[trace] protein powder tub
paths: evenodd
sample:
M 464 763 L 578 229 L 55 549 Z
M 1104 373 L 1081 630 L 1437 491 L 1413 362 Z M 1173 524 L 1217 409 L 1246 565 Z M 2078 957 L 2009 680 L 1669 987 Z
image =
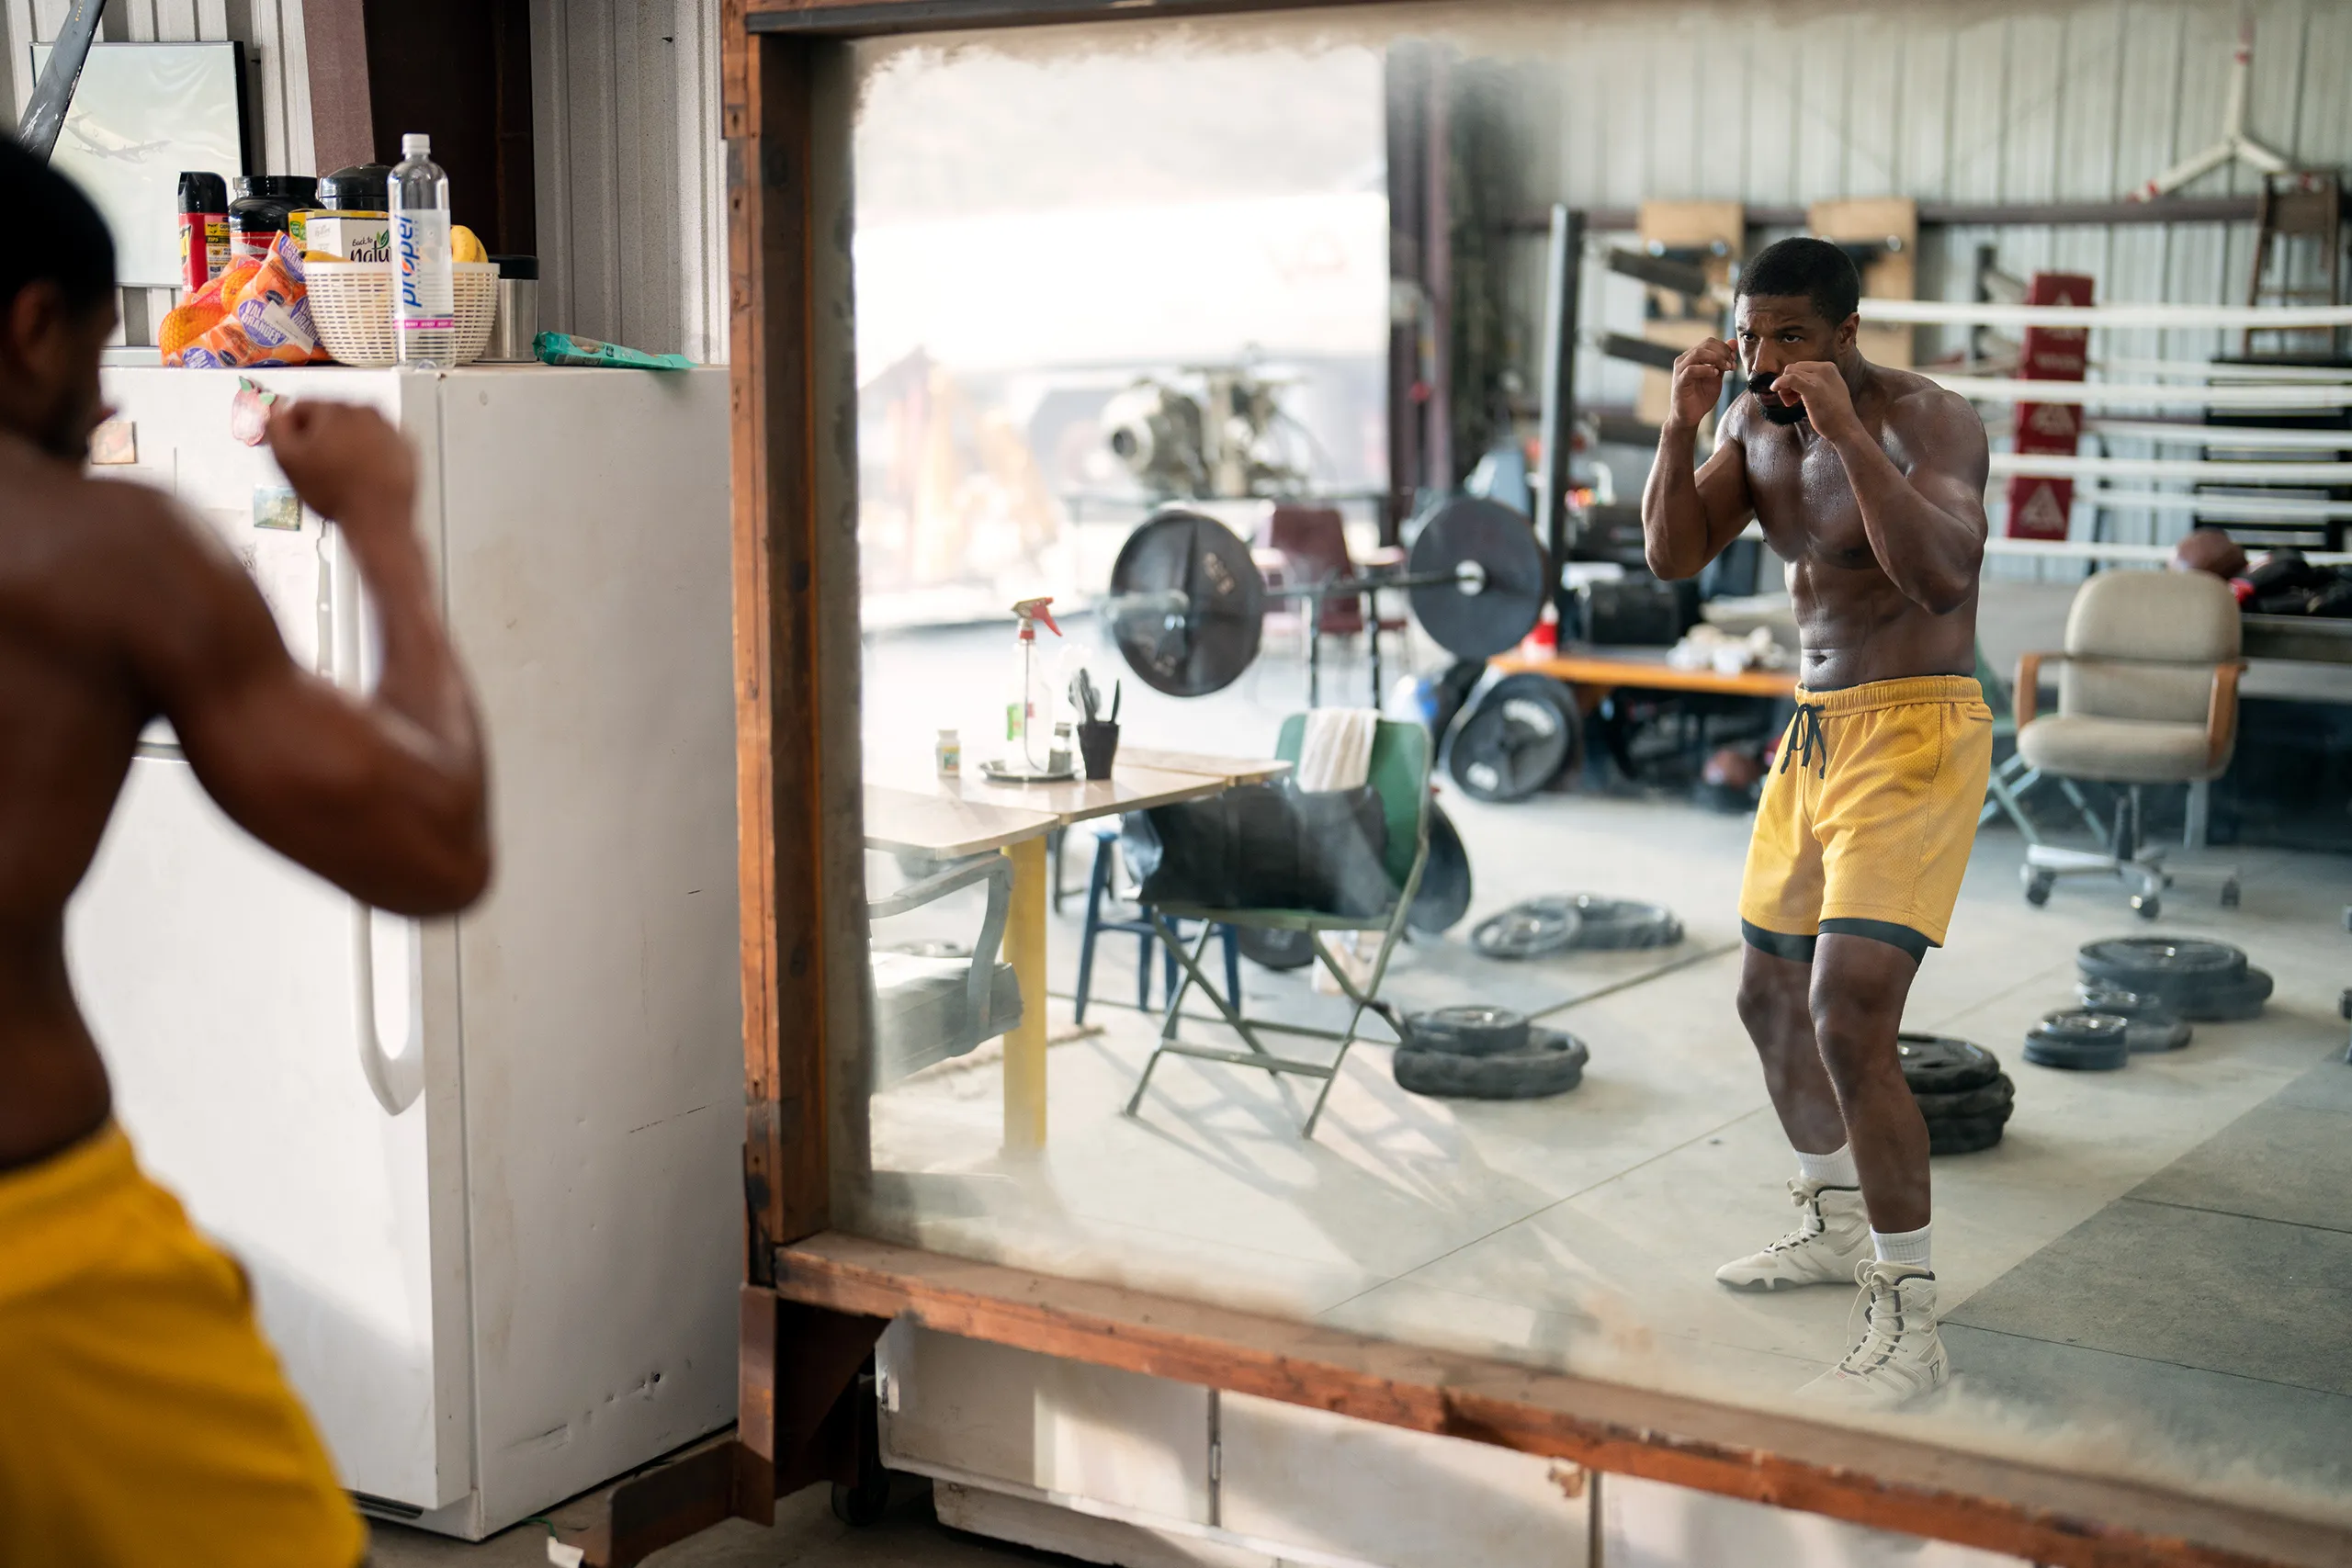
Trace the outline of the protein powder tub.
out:
M 391 259 L 390 218 L 387 210 L 389 167 L 371 164 L 349 166 L 320 178 L 317 184 L 318 207 L 300 215 L 304 224 L 306 250 L 334 254 L 353 262 L 389 263 Z
M 266 257 L 278 234 L 291 233 L 299 245 L 306 240 L 302 227 L 295 222 L 297 213 L 316 205 L 317 180 L 311 176 L 254 175 L 237 178 L 236 197 L 228 207 L 230 261 L 249 257 L 257 261 Z

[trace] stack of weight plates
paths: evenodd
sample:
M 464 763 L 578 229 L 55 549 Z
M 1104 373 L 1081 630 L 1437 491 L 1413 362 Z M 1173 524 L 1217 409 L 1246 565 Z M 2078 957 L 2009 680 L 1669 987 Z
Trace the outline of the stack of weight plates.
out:
M 1585 1043 L 1566 1032 L 1533 1027 L 1526 1015 L 1500 1008 L 1461 1005 L 1414 1014 L 1406 1019 L 1405 1039 L 1395 1054 L 1393 1073 L 1398 1085 L 1409 1092 L 1431 1097 L 1495 1100 L 1534 1099 L 1561 1093 L 1577 1087 L 1589 1055 Z
M 1898 1052 L 1903 1071 L 1928 1125 L 1930 1155 L 1956 1155 L 1989 1148 L 1999 1143 L 2013 1109 L 2014 1086 L 1992 1054 L 1971 1043 L 1950 1037 L 1907 1032 L 1898 1035 Z
M 2049 1067 L 2091 1071 L 2112 1070 L 2125 1066 L 2131 1054 L 2128 1019 L 2083 1008 L 2050 1012 L 2027 1035 L 2023 1055 L 2028 1062 Z
M 2078 970 L 2085 985 L 2103 985 L 2152 1000 L 2181 1020 L 2202 1022 L 2244 1020 L 2258 1016 L 2274 986 L 2270 974 L 2248 964 L 2244 951 L 2227 943 L 2203 939 L 2135 935 L 2085 943 L 2078 953 Z
M 1532 959 L 1570 950 L 1624 950 L 1670 945 L 1682 940 L 1683 931 L 1675 916 L 1661 906 L 1639 901 L 1613 899 L 1588 894 L 1570 894 L 1528 899 L 1482 921 L 1473 931 L 1473 947 L 1485 957 L 1505 960 Z
M 2126 1019 L 2129 1050 L 2134 1054 L 2173 1051 L 2188 1044 L 2193 1033 L 2188 1023 L 2156 996 L 2135 992 L 2104 982 L 2084 982 L 2077 990 L 2085 1010 Z

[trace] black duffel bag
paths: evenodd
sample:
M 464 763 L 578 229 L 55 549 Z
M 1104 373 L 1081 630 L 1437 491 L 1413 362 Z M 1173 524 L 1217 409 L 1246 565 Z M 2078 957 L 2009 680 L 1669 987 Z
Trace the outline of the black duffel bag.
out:
M 1288 781 L 1238 786 L 1213 797 L 1128 814 L 1124 819 L 1122 852 L 1147 904 L 1186 904 L 1216 908 L 1284 908 L 1368 918 L 1386 913 L 1397 894 L 1384 866 L 1388 831 L 1382 799 L 1372 786 L 1332 792 L 1303 792 Z

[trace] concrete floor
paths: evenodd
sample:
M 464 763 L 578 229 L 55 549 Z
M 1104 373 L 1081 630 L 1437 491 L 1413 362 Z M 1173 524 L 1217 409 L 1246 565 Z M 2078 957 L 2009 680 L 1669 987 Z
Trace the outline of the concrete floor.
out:
M 1119 1115 L 1157 1026 L 1117 1000 L 1133 998 L 1133 939 L 1105 945 L 1086 1033 L 1051 1051 L 1050 1146 L 1039 1159 L 1008 1159 L 998 1145 L 999 1072 L 985 1052 L 876 1097 L 874 1179 L 853 1223 L 871 1234 L 1062 1273 L 1110 1279 L 1648 1385 L 1775 1407 L 1847 1345 L 1848 1290 L 1753 1298 L 1716 1288 L 1711 1269 L 1786 1229 L 1789 1156 L 1731 1005 L 1739 955 L 1734 902 L 1749 823 L 1671 800 L 1573 794 L 1487 807 L 1445 792 L 1478 881 L 1470 919 L 1399 958 L 1390 989 L 1408 1008 L 1480 999 L 1521 1008 L 1587 1040 L 1593 1062 L 1575 1094 L 1526 1105 L 1433 1101 L 1399 1091 L 1379 1046 L 1352 1054 L 1313 1142 L 1295 1135 L 1306 1092 L 1257 1073 L 1174 1059 L 1162 1064 L 1139 1117 Z M 2037 910 L 2018 896 L 2019 838 L 2004 826 L 1982 834 L 1946 951 L 1930 955 L 1915 987 L 1907 1026 L 1963 1035 L 2000 1054 L 2018 1084 L 2018 1111 L 1998 1149 L 1936 1162 L 1937 1268 L 1959 1376 L 1946 1396 L 1889 1421 L 1934 1438 L 2337 1517 L 2351 1505 L 2352 1340 L 2336 1303 L 2352 1285 L 2352 1225 L 2329 1201 L 2352 1177 L 2337 992 L 2352 976 L 2352 944 L 2338 919 L 2352 882 L 2341 859 L 2241 848 L 2244 907 L 2229 911 L 2185 882 L 2167 900 L 2163 930 L 2235 941 L 2278 977 L 2277 996 L 2257 1021 L 2200 1026 L 2190 1048 L 2108 1075 L 2073 1075 L 2023 1064 L 2021 1037 L 2044 1010 L 2070 1005 L 2077 944 L 2141 929 L 2112 886 L 2072 882 Z M 1657 899 L 1676 908 L 1689 935 L 1679 949 L 1500 965 L 1467 947 L 1475 920 L 1528 895 L 1571 890 Z M 1244 751 L 1267 745 L 1281 711 L 1298 705 L 1297 669 L 1269 659 L 1227 695 L 1185 705 L 1129 690 L 1127 734 L 1159 744 Z M 917 671 L 939 671 L 938 648 L 908 638 L 876 646 L 867 666 L 876 752 L 902 744 Z M 1337 1004 L 1245 964 L 1252 1004 L 1328 1021 Z M 1078 899 L 1054 922 L 1053 989 L 1076 975 Z M 2297 1181 L 2256 1156 L 2289 1148 Z

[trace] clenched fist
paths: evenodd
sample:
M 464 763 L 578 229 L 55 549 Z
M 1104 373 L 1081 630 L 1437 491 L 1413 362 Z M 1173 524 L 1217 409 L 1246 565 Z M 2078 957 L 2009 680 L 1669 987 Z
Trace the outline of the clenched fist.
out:
M 278 404 L 267 427 L 268 445 L 292 488 L 310 508 L 349 530 L 354 525 L 406 527 L 413 525 L 416 466 L 413 455 L 400 432 L 374 410 L 349 404 L 307 400 Z
M 1695 427 L 1715 408 L 1726 375 L 1739 375 L 1739 363 L 1736 352 L 1724 341 L 1711 337 L 1677 356 L 1672 372 L 1670 420 L 1685 427 Z

